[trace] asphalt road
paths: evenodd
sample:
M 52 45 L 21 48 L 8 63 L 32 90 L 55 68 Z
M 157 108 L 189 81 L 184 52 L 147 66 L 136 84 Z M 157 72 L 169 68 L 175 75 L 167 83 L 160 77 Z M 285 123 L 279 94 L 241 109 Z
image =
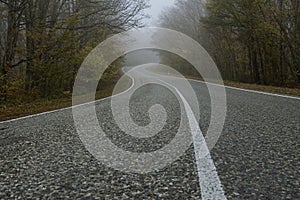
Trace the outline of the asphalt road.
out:
M 0 199 L 47 199 L 146 199 L 201 199 L 207 188 L 201 184 L 199 177 L 199 164 L 196 157 L 194 145 L 190 145 L 187 151 L 176 160 L 164 168 L 146 174 L 128 173 L 111 168 L 97 160 L 84 146 L 76 130 L 71 109 L 65 109 L 59 111 L 8 122 L 0 123 Z M 226 88 L 227 98 L 227 116 L 222 134 L 215 147 L 210 153 L 219 180 L 227 199 L 300 199 L 300 167 L 300 99 L 276 96 L 246 91 L 230 88 Z M 131 119 L 140 126 L 145 126 L 151 122 L 148 111 L 152 105 L 161 104 L 165 108 L 167 115 L 166 123 L 157 135 L 147 138 L 138 138 L 125 134 L 115 122 L 112 114 L 110 98 L 96 102 L 96 109 L 100 126 L 106 132 L 106 136 L 117 146 L 127 151 L 136 153 L 156 151 L 169 143 L 175 136 L 179 128 L 181 114 L 180 109 L 180 100 L 166 87 L 154 84 L 148 84 L 135 92 L 131 98 L 129 103 Z M 199 125 L 205 136 L 209 124 L 211 111 L 210 100 L 206 84 L 195 81 L 189 81 L 198 98 L 200 114 Z M 146 79 L 157 78 L 171 85 L 178 78 L 159 75 L 141 68 L 136 70 L 134 77 L 135 83 Z M 121 99 L 121 95 L 112 98 Z M 183 130 L 188 134 L 190 130 Z

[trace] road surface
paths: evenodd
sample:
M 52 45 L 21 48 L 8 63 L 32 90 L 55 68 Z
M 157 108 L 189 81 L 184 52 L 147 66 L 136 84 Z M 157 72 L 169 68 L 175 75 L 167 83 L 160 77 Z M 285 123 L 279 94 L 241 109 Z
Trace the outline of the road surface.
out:
M 201 185 L 202 178 L 210 178 L 200 176 L 199 169 L 201 163 L 197 162 L 197 151 L 193 145 L 177 160 L 161 170 L 145 174 L 132 174 L 112 169 L 101 163 L 88 152 L 77 134 L 74 124 L 71 108 L 15 120 L 0 123 L 0 199 L 29 199 L 33 198 L 68 199 L 82 198 L 93 199 L 204 199 L 214 195 L 207 193 L 216 188 L 221 187 L 226 196 L 218 195 L 214 197 L 221 199 L 298 199 L 300 195 L 300 167 L 300 99 L 253 92 L 231 88 L 226 88 L 227 98 L 227 116 L 222 134 L 215 147 L 210 153 L 214 175 L 211 180 L 213 186 Z M 135 92 L 130 102 L 132 120 L 143 127 L 150 123 L 147 113 L 150 106 L 159 103 L 164 106 L 168 115 L 166 124 L 158 135 L 148 138 L 136 138 L 124 134 L 114 122 L 110 107 L 111 103 L 110 98 L 96 102 L 96 108 L 100 125 L 113 143 L 127 151 L 140 152 L 150 152 L 161 148 L 174 138 L 179 126 L 180 116 L 180 102 L 168 88 L 150 84 Z M 189 80 L 197 96 L 200 113 L 199 127 L 205 135 L 210 121 L 210 99 L 206 85 L 202 82 Z M 161 75 L 140 67 L 135 69 L 133 78 L 136 82 L 151 78 L 157 78 L 170 85 L 178 78 Z M 120 98 L 120 95 L 112 98 Z

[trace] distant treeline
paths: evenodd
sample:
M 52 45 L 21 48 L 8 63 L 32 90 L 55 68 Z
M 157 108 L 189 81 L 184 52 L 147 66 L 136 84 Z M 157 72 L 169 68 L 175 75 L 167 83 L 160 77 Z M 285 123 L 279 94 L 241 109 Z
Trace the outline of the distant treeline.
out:
M 224 79 L 228 80 L 269 85 L 299 87 L 300 83 L 300 0 L 210 0 L 206 1 L 202 0 L 176 0 L 176 5 L 170 8 L 161 14 L 161 26 L 177 30 L 187 34 L 199 42 L 206 48 L 217 64 L 222 74 Z
M 55 98 L 72 91 L 73 84 L 75 76 L 82 61 L 92 48 L 112 34 L 133 28 L 141 26 L 141 19 L 143 19 L 143 10 L 148 7 L 146 0 L 0 0 L 0 104 L 4 104 L 7 102 L 16 102 L 31 101 L 37 98 Z M 116 70 L 111 70 L 109 75 L 113 76 Z

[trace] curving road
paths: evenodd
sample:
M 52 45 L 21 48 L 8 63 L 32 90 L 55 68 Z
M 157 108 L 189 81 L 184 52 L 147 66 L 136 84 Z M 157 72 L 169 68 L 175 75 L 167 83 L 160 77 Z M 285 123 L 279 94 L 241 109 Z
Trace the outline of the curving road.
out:
M 149 84 L 135 91 L 129 102 L 130 116 L 135 123 L 141 126 L 147 126 L 155 116 L 149 116 L 148 109 L 157 103 L 164 107 L 167 115 L 165 124 L 158 134 L 151 137 L 135 137 L 124 133 L 114 120 L 111 108 L 111 98 L 95 102 L 99 124 L 106 133 L 106 137 L 117 146 L 129 152 L 139 153 L 156 151 L 167 145 L 174 139 L 179 128 L 181 116 L 180 105 L 184 105 L 186 118 L 184 121 L 190 129 L 179 129 L 192 137 L 193 142 L 185 153 L 176 160 L 162 169 L 144 174 L 129 173 L 115 170 L 100 162 L 88 152 L 80 139 L 75 127 L 71 108 L 56 111 L 0 123 L 0 199 L 30 199 L 34 198 L 67 199 L 83 198 L 92 199 L 227 199 L 298 199 L 300 195 L 299 175 L 300 167 L 300 98 L 287 97 L 231 88 L 226 88 L 227 98 L 227 116 L 222 134 L 214 148 L 206 158 L 200 158 L 197 148 L 199 142 L 208 129 L 211 112 L 210 97 L 206 85 L 198 81 L 189 81 L 197 96 L 200 113 L 199 123 L 193 123 L 196 115 L 193 111 L 194 105 L 189 105 L 185 98 L 185 92 L 173 84 L 180 78 L 161 75 L 150 70 L 146 67 L 133 68 L 131 73 L 135 86 L 149 79 L 162 84 Z M 129 91 L 113 97 L 116 101 L 125 102 L 125 97 L 134 86 Z M 124 112 L 120 110 L 119 117 L 123 119 Z

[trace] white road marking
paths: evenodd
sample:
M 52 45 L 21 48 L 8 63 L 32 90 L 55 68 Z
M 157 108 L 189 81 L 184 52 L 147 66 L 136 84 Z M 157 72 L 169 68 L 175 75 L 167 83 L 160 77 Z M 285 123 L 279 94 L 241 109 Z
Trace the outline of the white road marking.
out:
M 181 98 L 186 110 L 191 130 L 193 137 L 195 153 L 196 160 L 198 171 L 199 180 L 201 189 L 201 194 L 203 199 L 227 199 L 222 188 L 221 182 L 219 178 L 214 164 L 210 154 L 209 154 L 204 158 L 201 159 L 200 154 L 200 148 L 203 144 L 207 151 L 209 151 L 207 146 L 205 142 L 205 139 L 190 106 L 184 96 L 179 92 L 177 88 L 161 80 L 163 82 L 173 87 Z M 121 93 L 92 102 L 90 102 L 74 106 L 55 110 L 32 115 L 27 116 L 5 121 L 1 121 L 0 124 L 8 123 L 31 118 L 52 113 L 68 110 L 77 107 L 92 104 L 90 103 L 100 102 L 108 99 L 114 97 L 118 96 L 127 92 L 133 88 L 135 83 L 134 82 L 134 78 L 130 77 L 132 81 L 131 87 Z M 216 84 L 206 82 L 192 79 L 187 80 L 220 87 L 224 87 L 230 89 L 237 90 L 265 95 L 278 97 L 291 99 L 300 100 L 300 97 L 296 97 L 265 92 L 258 91 L 254 90 L 244 89 Z M 179 77 L 168 76 L 169 77 L 178 78 L 183 79 Z
M 209 152 L 208 148 L 206 144 L 205 139 L 190 106 L 187 101 L 177 88 L 161 80 L 159 80 L 169 85 L 174 88 L 179 95 L 182 100 L 186 110 L 192 134 L 196 160 L 199 179 L 202 199 L 218 199 L 222 200 L 227 199 L 222 188 L 221 182 L 219 178 L 214 164 L 210 154 L 209 154 L 204 158 L 200 158 L 200 148 L 202 145 L 202 149 Z M 92 102 L 85 103 L 70 107 L 55 110 L 41 113 L 27 116 L 15 119 L 0 122 L 0 124 L 8 123 L 31 118 L 52 113 L 68 110 L 73 108 L 91 104 L 96 102 L 100 102 L 110 98 L 118 96 L 127 92 L 133 88 L 135 84 L 134 78 L 130 76 L 132 82 L 131 87 L 121 93 Z
M 248 92 L 261 94 L 265 95 L 291 99 L 300 100 L 300 97 L 289 96 L 285 95 L 281 95 L 272 93 L 262 92 L 254 90 L 244 89 L 228 86 L 221 85 L 217 84 L 209 83 L 206 82 L 187 78 L 188 80 L 205 84 L 214 85 L 214 86 L 223 87 L 230 89 L 243 91 Z M 41 113 L 18 118 L 10 120 L 2 121 L 1 120 L 0 124 L 8 123 L 20 120 L 22 120 L 39 116 L 43 115 L 57 112 L 71 109 L 74 107 L 72 106 L 73 107 L 62 108 L 64 109 L 59 109 L 51 111 Z M 102 101 L 124 93 L 130 90 L 135 85 L 133 84 L 130 86 L 132 87 L 127 90 L 119 94 L 109 97 L 105 98 L 95 101 L 96 102 Z M 92 102 L 89 103 L 77 105 L 78 106 L 82 106 L 84 105 L 94 103 Z M 178 77 L 168 76 L 167 77 L 177 78 L 181 79 L 183 78 Z M 129 77 L 133 80 L 135 80 L 131 77 Z M 165 76 L 163 75 L 162 75 L 160 76 Z
M 199 83 L 207 84 L 219 87 L 223 87 L 234 90 L 238 90 L 246 92 L 255 93 L 269 96 L 273 96 L 277 97 L 293 99 L 298 100 L 300 100 L 300 97 L 292 96 L 282 95 L 273 93 L 265 92 L 254 90 L 238 88 L 230 86 L 218 85 L 220 84 L 207 83 L 203 81 L 195 80 L 191 79 L 187 79 L 195 82 L 201 82 Z
M 189 104 L 185 98 L 182 94 L 177 88 L 170 84 L 160 79 L 157 79 L 175 89 L 182 101 L 184 105 L 187 115 L 193 139 L 194 148 L 197 167 L 202 199 L 207 200 L 213 199 L 214 200 L 225 200 L 227 199 L 225 195 L 224 191 L 215 166 L 210 154 L 202 132 L 197 121 Z M 203 158 L 201 158 L 201 150 L 207 152 L 207 155 Z
M 225 86 L 225 85 L 211 83 L 203 81 L 187 78 L 176 77 L 171 75 L 169 76 L 164 75 L 160 74 L 160 76 L 175 78 L 182 79 L 190 80 L 191 81 L 205 84 L 214 86 L 227 88 L 229 89 L 242 91 L 247 92 L 260 94 L 270 96 L 285 98 L 297 100 L 300 100 L 300 97 L 293 96 L 283 95 L 272 93 L 259 91 L 255 90 L 245 89 L 229 86 Z

